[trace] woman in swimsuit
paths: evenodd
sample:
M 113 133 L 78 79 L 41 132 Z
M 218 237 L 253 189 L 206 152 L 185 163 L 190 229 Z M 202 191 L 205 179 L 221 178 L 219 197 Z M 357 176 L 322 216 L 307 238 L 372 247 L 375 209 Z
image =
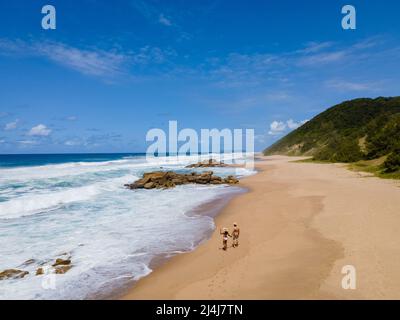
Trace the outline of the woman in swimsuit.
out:
M 226 228 L 222 228 L 224 229 L 220 230 L 220 234 L 223 235 L 223 250 L 227 250 L 227 246 L 228 236 L 231 237 L 232 237 L 229 233 L 228 229 Z

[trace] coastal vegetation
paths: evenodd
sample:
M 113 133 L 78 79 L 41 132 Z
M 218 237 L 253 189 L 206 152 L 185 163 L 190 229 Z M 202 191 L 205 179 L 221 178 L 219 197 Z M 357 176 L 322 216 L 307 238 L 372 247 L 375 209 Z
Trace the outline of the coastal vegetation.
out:
M 338 162 L 351 163 L 351 169 L 367 171 L 382 177 L 393 178 L 400 178 L 400 97 L 380 97 L 375 99 L 362 98 L 344 102 L 334 106 L 321 113 L 268 148 L 264 150 L 264 155 L 282 154 L 296 156 L 311 156 L 311 161 L 328 162 Z

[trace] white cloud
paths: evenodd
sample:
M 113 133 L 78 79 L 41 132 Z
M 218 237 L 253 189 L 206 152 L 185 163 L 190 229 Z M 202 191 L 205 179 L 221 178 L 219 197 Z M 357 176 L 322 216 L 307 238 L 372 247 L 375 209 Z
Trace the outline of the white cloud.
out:
M 382 48 L 372 49 L 383 42 L 368 39 L 362 42 L 356 42 L 351 45 L 345 45 L 329 41 L 325 42 L 313 42 L 309 43 L 304 47 L 297 50 L 289 51 L 278 54 L 269 52 L 245 53 L 231 52 L 224 58 L 209 58 L 209 61 L 216 61 L 216 63 L 210 63 L 210 67 L 209 75 L 217 87 L 232 88 L 247 86 L 251 87 L 264 86 L 267 82 L 275 86 L 283 85 L 288 86 L 286 85 L 304 73 L 310 72 L 310 68 L 321 67 L 331 68 L 339 63 L 354 64 L 358 64 L 362 61 L 366 61 L 374 55 L 381 59 L 382 55 L 389 54 Z
M 38 141 L 32 140 L 22 140 L 17 142 L 21 143 L 19 144 L 26 145 L 34 145 L 38 144 Z
M 314 53 L 321 51 L 330 47 L 335 43 L 331 42 L 309 42 L 306 47 L 303 49 L 298 50 L 299 53 L 303 53 L 307 54 Z
M 17 54 L 25 56 L 38 56 L 47 58 L 52 61 L 86 75 L 99 76 L 112 76 L 121 73 L 124 64 L 128 58 L 124 55 L 113 51 L 106 51 L 98 49 L 82 49 L 74 47 L 58 42 L 52 42 L 48 41 L 40 42 L 30 42 L 19 40 L 0 39 L 0 53 L 13 55 Z
M 31 129 L 28 134 L 30 136 L 47 136 L 51 133 L 51 129 L 47 128 L 45 125 L 41 124 L 38 125 L 32 128 Z
M 352 47 L 357 50 L 358 49 L 367 49 L 372 48 L 383 44 L 388 40 L 384 37 L 386 36 L 378 35 L 380 36 L 373 36 L 360 41 L 356 42 Z
M 284 122 L 278 121 L 273 121 L 270 125 L 270 131 L 268 133 L 271 135 L 278 135 L 285 131 L 286 129 L 286 124 Z
M 165 15 L 161 13 L 159 16 L 159 20 L 158 20 L 160 24 L 162 24 L 166 26 L 171 26 L 172 24 L 171 20 L 168 18 L 164 16 Z
M 354 82 L 342 80 L 330 80 L 325 83 L 326 87 L 336 89 L 343 91 L 368 91 L 375 90 L 379 89 L 380 86 L 376 83 L 358 82 Z
M 291 119 L 290 118 L 287 122 L 287 125 L 289 129 L 294 129 L 298 127 L 299 125 L 299 124 L 295 122 Z
M 305 120 L 298 122 L 294 121 L 293 119 L 288 119 L 290 120 L 286 121 L 288 128 L 294 130 L 292 129 L 296 129 L 308 121 L 309 120 Z
M 288 130 L 292 130 L 296 129 L 308 121 L 309 120 L 305 120 L 297 122 L 292 119 L 288 119 L 290 120 L 284 121 L 286 122 L 274 120 L 270 125 L 270 129 L 268 133 L 270 135 L 279 135 L 287 131 Z
M 4 130 L 8 130 L 7 131 L 16 129 L 19 121 L 17 118 L 15 121 L 8 123 L 5 125 Z
M 341 50 L 341 51 L 328 52 L 320 53 L 304 57 L 299 60 L 299 65 L 310 66 L 319 65 L 341 61 L 343 61 L 350 53 L 351 52 L 345 50 Z
M 109 52 L 101 50 L 88 50 L 80 49 L 57 43 L 43 43 L 35 46 L 38 53 L 46 57 L 55 62 L 87 75 L 98 76 L 112 76 L 121 73 L 123 64 L 127 59 L 124 55 L 113 52 Z
M 169 56 L 173 56 L 176 55 L 176 52 L 172 50 L 163 50 L 157 47 L 154 47 L 146 46 L 141 48 L 136 52 L 131 54 L 130 58 L 133 63 L 137 65 L 147 65 L 152 63 L 156 64 L 160 64 L 165 62 Z
M 77 117 L 75 116 L 70 116 L 66 117 L 66 120 L 71 121 L 76 121 L 77 119 Z
M 70 46 L 60 42 L 50 42 L 52 41 L 37 42 L 17 40 L 0 39 L 0 54 L 3 55 L 35 57 L 43 57 L 58 64 L 86 75 L 93 76 L 109 80 L 114 77 L 128 73 L 131 66 L 136 65 L 143 66 L 151 64 L 158 64 L 166 62 L 168 57 L 175 56 L 176 52 L 170 48 L 164 49 L 156 47 L 146 46 L 133 50 L 125 52 L 114 50 L 104 50 L 97 48 L 84 49 Z
M 368 58 L 373 54 L 386 54 L 385 51 L 364 51 L 371 48 L 384 44 L 385 40 L 381 37 L 371 37 L 355 43 L 349 46 L 337 48 L 333 48 L 334 44 L 333 42 L 312 43 L 308 48 L 297 51 L 298 52 L 304 54 L 304 56 L 298 59 L 298 66 L 318 66 L 340 62 L 356 62 L 363 58 Z M 324 50 L 329 48 L 330 49 L 323 52 L 320 52 Z
M 63 143 L 67 146 L 76 146 L 81 145 L 81 142 L 76 140 L 68 140 Z
M 247 87 L 260 88 L 270 87 L 278 91 L 286 91 L 289 86 L 294 84 L 301 79 L 307 79 L 309 74 L 318 71 L 318 75 L 312 77 L 312 82 L 317 82 L 318 86 L 323 85 L 321 78 L 327 77 L 327 73 L 336 72 L 337 66 L 350 66 L 359 67 L 371 64 L 373 58 L 375 63 L 380 63 L 388 56 L 393 64 L 398 55 L 400 48 L 394 47 L 389 48 L 384 38 L 369 38 L 350 44 L 346 43 L 329 41 L 325 42 L 311 42 L 296 50 L 276 52 L 260 51 L 251 53 L 241 52 L 232 52 L 223 57 L 209 57 L 206 64 L 208 68 L 203 68 L 204 74 L 213 85 L 226 89 Z

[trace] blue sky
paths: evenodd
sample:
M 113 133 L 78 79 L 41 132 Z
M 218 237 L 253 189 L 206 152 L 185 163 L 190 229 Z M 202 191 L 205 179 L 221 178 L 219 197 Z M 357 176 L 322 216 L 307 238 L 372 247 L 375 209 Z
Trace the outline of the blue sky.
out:
M 177 120 L 179 129 L 224 128 L 255 128 L 257 150 L 261 150 L 303 122 L 332 105 L 348 99 L 359 97 L 393 96 L 400 95 L 400 22 L 398 18 L 400 7 L 399 1 L 342 1 L 284 0 L 244 1 L 204 0 L 200 1 L 130 0 L 112 1 L 101 0 L 65 1 L 33 1 L 16 0 L 0 2 L 0 153 L 117 152 L 138 152 L 146 150 L 145 132 L 154 127 L 166 129 L 169 120 Z M 353 4 L 357 11 L 357 30 L 341 29 L 341 7 L 346 4 Z M 41 7 L 47 4 L 55 5 L 57 12 L 57 30 L 41 29 Z

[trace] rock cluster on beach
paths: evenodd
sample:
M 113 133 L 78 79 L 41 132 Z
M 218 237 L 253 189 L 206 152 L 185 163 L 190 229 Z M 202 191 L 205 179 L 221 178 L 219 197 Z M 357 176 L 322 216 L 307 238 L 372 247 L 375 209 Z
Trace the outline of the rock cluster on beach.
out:
M 165 189 L 172 188 L 178 185 L 191 184 L 231 184 L 229 185 L 236 184 L 240 181 L 233 176 L 229 176 L 226 178 L 222 178 L 213 174 L 213 171 L 208 171 L 201 173 L 197 173 L 193 172 L 189 174 L 181 174 L 170 171 L 157 171 L 153 172 L 145 173 L 142 178 L 138 180 L 131 184 L 126 184 L 125 186 L 130 189 Z
M 70 256 L 66 258 L 57 258 L 52 264 L 45 266 L 49 263 L 42 262 L 35 272 L 36 276 L 43 275 L 47 273 L 64 274 L 72 268 L 71 260 Z M 30 273 L 26 270 L 14 269 L 8 269 L 0 272 L 0 280 L 19 279 L 23 278 Z M 29 259 L 20 266 L 29 266 L 37 261 L 33 259 Z M 67 254 L 62 254 L 65 255 Z
M 210 160 L 205 160 L 197 163 L 186 166 L 186 168 L 199 168 L 216 167 L 227 167 L 228 165 L 222 162 L 219 162 L 213 159 L 208 159 Z

